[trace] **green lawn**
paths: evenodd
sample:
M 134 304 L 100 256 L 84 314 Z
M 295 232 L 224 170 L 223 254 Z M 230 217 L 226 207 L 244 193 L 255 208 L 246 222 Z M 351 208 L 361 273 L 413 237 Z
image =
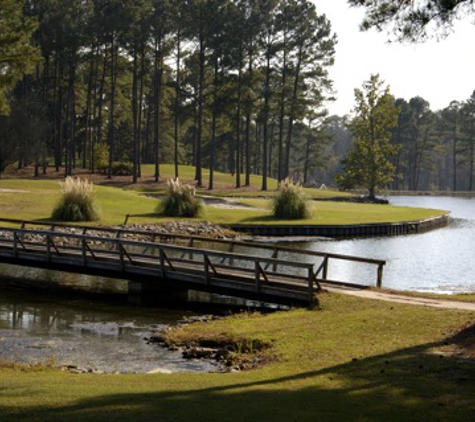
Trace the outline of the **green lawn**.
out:
M 223 190 L 223 186 L 226 191 L 235 187 L 236 180 L 235 175 L 215 171 L 213 178 L 218 192 Z M 195 167 L 191 166 L 181 165 L 179 167 L 179 179 L 184 182 L 194 184 L 195 182 Z M 174 165 L 170 164 L 160 164 L 160 179 L 167 179 L 174 178 Z M 260 189 L 262 182 L 262 176 L 256 175 L 251 175 L 250 180 L 250 187 L 254 189 Z M 153 165 L 142 165 L 142 175 L 145 177 L 152 177 L 155 171 Z M 203 168 L 202 171 L 202 179 L 206 189 L 209 179 L 209 169 Z M 272 178 L 268 178 L 268 187 L 270 191 L 277 188 L 277 180 Z M 243 185 L 245 181 L 244 175 L 241 175 L 241 184 Z
M 240 198 L 239 201 L 253 207 L 248 209 L 225 210 L 207 206 L 204 214 L 200 219 L 208 220 L 219 224 L 309 224 L 328 225 L 357 224 L 377 222 L 396 222 L 422 219 L 439 215 L 441 211 L 382 205 L 361 204 L 327 201 L 313 201 L 314 215 L 312 219 L 291 221 L 277 220 L 270 216 L 270 200 L 261 198 Z M 60 194 L 58 181 L 52 180 L 0 179 L 0 218 L 12 218 L 28 220 L 36 219 L 41 220 L 48 220 Z M 126 214 L 130 215 L 129 224 L 154 224 L 163 222 L 170 219 L 156 214 L 155 210 L 158 200 L 147 196 L 143 192 L 130 189 L 98 185 L 96 195 L 102 217 L 96 224 L 107 225 L 116 225 L 124 223 Z M 210 196 L 210 191 L 205 193 Z
M 410 306 L 327 294 L 323 296 L 321 310 L 299 310 L 275 313 L 267 316 L 243 315 L 212 323 L 191 325 L 188 329 L 207 337 L 219 336 L 221 332 L 271 342 L 278 360 L 263 369 L 231 374 L 77 375 L 48 370 L 23 370 L 0 367 L 0 413 L 2 422 L 64 421 L 73 422 L 102 421 L 199 421 L 214 422 L 253 421 L 328 421 L 332 422 L 365 421 L 415 421 L 464 422 L 474 420 L 475 412 L 475 366 L 473 361 L 440 353 L 447 350 L 448 339 L 459 325 L 474 321 L 474 313 Z

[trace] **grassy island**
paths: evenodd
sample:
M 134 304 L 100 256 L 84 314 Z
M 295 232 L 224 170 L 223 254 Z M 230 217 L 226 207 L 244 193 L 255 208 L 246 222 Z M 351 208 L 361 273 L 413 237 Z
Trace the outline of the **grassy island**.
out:
M 312 218 L 299 220 L 278 220 L 271 216 L 272 198 L 276 193 L 277 181 L 272 189 L 265 192 L 258 190 L 258 178 L 253 179 L 253 184 L 249 188 L 234 189 L 232 175 L 217 174 L 217 190 L 197 189 L 197 195 L 205 197 L 205 211 L 200 218 L 191 219 L 192 221 L 205 220 L 218 224 L 270 224 L 341 225 L 375 223 L 386 223 L 421 220 L 442 215 L 444 211 L 375 204 L 365 204 L 327 200 L 333 198 L 351 196 L 337 191 L 306 188 L 306 194 L 311 198 Z M 173 219 L 156 213 L 158 198 L 164 195 L 168 181 L 172 176 L 172 166 L 163 166 L 160 183 L 154 183 L 150 175 L 152 170 L 145 165 L 145 182 L 135 185 L 130 184 L 129 178 L 119 177 L 109 180 L 103 175 L 85 175 L 80 177 L 91 177 L 95 184 L 98 204 L 101 211 L 101 219 L 93 223 L 100 225 L 121 225 L 129 214 L 129 224 L 158 224 Z M 53 209 L 58 200 L 60 188 L 57 174 L 53 174 L 48 177 L 39 179 L 8 177 L 0 180 L 0 217 L 30 220 L 49 220 Z M 193 182 L 191 168 L 184 166 L 180 169 L 185 183 Z M 213 200 L 224 201 L 225 209 L 213 205 Z

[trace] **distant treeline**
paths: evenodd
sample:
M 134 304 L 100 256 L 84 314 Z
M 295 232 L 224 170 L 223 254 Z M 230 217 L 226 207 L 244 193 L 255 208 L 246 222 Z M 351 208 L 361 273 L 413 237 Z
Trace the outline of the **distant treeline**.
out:
M 396 190 L 450 190 L 455 191 L 474 190 L 475 130 L 475 91 L 470 98 L 463 102 L 452 101 L 444 110 L 431 111 L 429 103 L 422 98 L 416 96 L 408 101 L 401 99 L 394 100 L 400 111 L 397 127 L 393 128 L 392 142 L 400 148 L 395 158 L 396 176 L 388 188 Z M 330 162 L 330 167 L 318 174 L 326 183 L 330 183 L 337 172 L 341 171 L 339 157 L 344 156 L 352 144 L 352 137 L 346 126 L 347 117 L 331 116 L 328 129 L 334 140 L 327 150 L 328 157 L 335 157 Z

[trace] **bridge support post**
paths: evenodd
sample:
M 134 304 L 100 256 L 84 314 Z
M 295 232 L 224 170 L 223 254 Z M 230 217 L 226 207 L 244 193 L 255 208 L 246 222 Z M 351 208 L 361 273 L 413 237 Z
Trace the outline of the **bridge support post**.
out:
M 154 282 L 130 281 L 128 283 L 128 303 L 135 305 L 168 305 L 172 303 L 182 303 L 188 301 L 188 290 L 185 289 Z

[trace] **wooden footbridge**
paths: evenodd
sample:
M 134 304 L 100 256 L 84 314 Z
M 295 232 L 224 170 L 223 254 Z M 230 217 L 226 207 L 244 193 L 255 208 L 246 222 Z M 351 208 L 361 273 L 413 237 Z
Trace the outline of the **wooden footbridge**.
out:
M 259 243 L 207 238 L 196 236 L 169 235 L 152 231 L 52 224 L 41 222 L 0 219 L 8 227 L 0 227 L 0 262 L 17 265 L 116 278 L 129 281 L 129 293 L 147 297 L 164 295 L 168 297 L 173 293 L 191 290 L 202 291 L 273 303 L 292 305 L 309 305 L 315 303 L 317 293 L 328 283 L 342 283 L 327 279 L 330 261 L 338 260 L 362 262 L 376 267 L 375 285 L 381 287 L 384 261 L 328 253 L 308 251 Z

